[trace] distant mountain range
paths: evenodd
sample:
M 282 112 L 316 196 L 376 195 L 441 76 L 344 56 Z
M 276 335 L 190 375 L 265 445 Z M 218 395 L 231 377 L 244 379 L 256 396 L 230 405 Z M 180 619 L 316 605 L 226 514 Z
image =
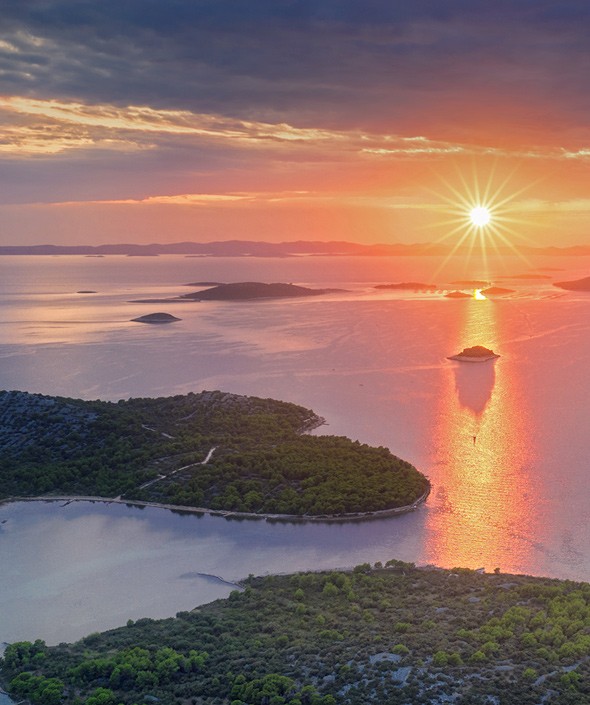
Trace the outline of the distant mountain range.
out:
M 63 245 L 16 245 L 0 246 L 0 255 L 79 255 L 92 256 L 115 255 L 138 256 L 181 255 L 200 257 L 280 257 L 303 256 L 437 256 L 450 254 L 451 247 L 438 243 L 396 244 L 366 244 L 338 241 L 323 242 L 319 241 L 301 241 L 274 243 L 254 241 L 228 240 L 207 243 L 187 242 L 164 244 L 145 244 Z M 555 256 L 590 256 L 590 246 L 580 245 L 567 247 L 519 247 L 520 254 Z M 513 254 L 513 250 L 507 247 L 498 249 L 501 254 Z M 465 253 L 469 252 L 469 248 L 465 247 Z M 462 248 L 456 252 L 461 254 Z
M 281 257 L 308 255 L 350 256 L 363 255 L 373 256 L 394 255 L 435 255 L 444 254 L 448 251 L 446 247 L 433 244 L 375 244 L 369 245 L 347 242 L 334 241 L 330 242 L 304 241 L 273 243 L 254 241 L 229 240 L 208 243 L 186 242 L 166 244 L 130 244 L 76 245 L 0 246 L 0 255 L 105 255 L 149 256 L 166 255 L 185 255 L 213 257 Z

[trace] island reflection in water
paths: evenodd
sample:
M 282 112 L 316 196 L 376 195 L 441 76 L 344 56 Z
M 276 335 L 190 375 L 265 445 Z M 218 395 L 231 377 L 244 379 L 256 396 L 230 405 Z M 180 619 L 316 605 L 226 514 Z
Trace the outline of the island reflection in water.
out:
M 480 416 L 486 407 L 491 397 L 495 382 L 495 359 L 481 363 L 475 363 L 455 362 L 453 371 L 455 376 L 455 387 L 458 400 L 460 405 L 472 411 L 476 416 Z
M 516 571 L 531 563 L 533 546 L 522 537 L 535 534 L 538 518 L 535 513 L 535 485 L 531 470 L 533 460 L 528 406 L 513 365 L 509 359 L 502 357 L 496 361 L 477 363 L 450 363 L 446 378 L 447 391 L 441 395 L 434 437 L 434 462 L 444 463 L 447 469 L 444 484 L 434 488 L 427 525 L 428 544 L 426 551 L 429 562 L 446 567 L 456 566 Z M 495 304 L 491 301 L 474 301 L 466 302 L 465 320 L 456 345 L 458 350 L 476 343 L 498 351 L 497 342 L 500 338 Z

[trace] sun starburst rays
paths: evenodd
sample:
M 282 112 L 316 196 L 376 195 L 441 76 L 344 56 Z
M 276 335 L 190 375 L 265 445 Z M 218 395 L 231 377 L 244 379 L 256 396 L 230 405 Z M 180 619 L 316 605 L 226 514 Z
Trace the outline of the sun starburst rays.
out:
M 450 251 L 438 269 L 437 275 L 452 257 L 459 253 L 466 255 L 468 265 L 476 249 L 486 270 L 489 251 L 499 255 L 507 251 L 516 255 L 528 265 L 530 264 L 518 247 L 518 243 L 534 244 L 523 232 L 531 223 L 519 216 L 519 203 L 517 199 L 533 185 L 531 184 L 515 190 L 510 190 L 510 183 L 514 175 L 514 171 L 501 179 L 497 178 L 495 166 L 490 171 L 488 176 L 484 181 L 474 168 L 469 180 L 462 171 L 457 170 L 454 181 L 439 178 L 444 188 L 440 191 L 429 190 L 438 200 L 440 205 L 436 208 L 444 217 L 431 225 L 437 229 L 445 231 L 432 244 L 453 243 Z

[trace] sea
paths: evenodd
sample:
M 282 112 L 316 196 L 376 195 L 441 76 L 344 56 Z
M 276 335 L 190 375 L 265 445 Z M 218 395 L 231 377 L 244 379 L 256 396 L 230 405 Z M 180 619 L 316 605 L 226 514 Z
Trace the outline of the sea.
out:
M 425 505 L 403 516 L 361 522 L 299 523 L 228 519 L 98 502 L 22 502 L 0 505 L 0 642 L 41 638 L 53 644 L 124 624 L 128 619 L 166 617 L 228 595 L 246 575 L 340 568 L 394 558 L 417 563 L 590 581 L 590 510 L 588 482 L 590 449 L 590 293 L 564 291 L 552 283 L 589 275 L 590 258 L 505 257 L 294 257 L 276 258 L 5 256 L 0 259 L 0 388 L 88 399 L 166 396 L 213 389 L 290 401 L 315 410 L 327 423 L 314 433 L 344 435 L 372 445 L 385 446 L 429 476 L 433 489 Z M 280 282 L 340 290 L 323 296 L 250 302 L 177 301 L 175 297 L 199 289 L 196 282 Z M 453 362 L 447 357 L 478 343 L 501 354 L 495 362 L 475 364 Z M 131 319 L 153 312 L 169 312 L 182 320 L 168 325 L 147 325 Z M 376 289 L 376 285 L 403 281 L 436 284 L 434 291 Z M 486 298 L 474 292 L 486 287 L 478 279 L 513 290 L 504 297 Z M 467 299 L 449 299 L 444 294 L 461 287 L 475 295 Z M 172 300 L 161 303 L 137 303 L 146 299 Z

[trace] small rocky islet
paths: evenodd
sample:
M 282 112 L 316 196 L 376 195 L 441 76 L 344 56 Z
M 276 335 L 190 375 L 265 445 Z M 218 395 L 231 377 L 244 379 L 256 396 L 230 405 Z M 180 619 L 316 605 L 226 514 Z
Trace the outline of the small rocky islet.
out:
M 469 299 L 473 298 L 473 295 L 467 293 L 462 291 L 460 291 L 454 290 L 456 291 L 452 291 L 445 294 L 445 298 L 456 299 Z
M 150 324 L 167 324 L 175 322 L 181 320 L 181 319 L 171 314 L 163 312 L 158 312 L 150 314 L 144 315 L 130 320 L 133 322 L 136 322 Z
M 484 362 L 498 358 L 501 356 L 490 349 L 480 345 L 464 348 L 463 351 L 455 355 L 450 356 L 446 359 L 457 361 L 472 362 Z
M 482 290 L 481 291 L 482 294 L 487 297 L 502 296 L 513 293 L 516 291 L 513 289 L 503 287 L 493 286 Z

